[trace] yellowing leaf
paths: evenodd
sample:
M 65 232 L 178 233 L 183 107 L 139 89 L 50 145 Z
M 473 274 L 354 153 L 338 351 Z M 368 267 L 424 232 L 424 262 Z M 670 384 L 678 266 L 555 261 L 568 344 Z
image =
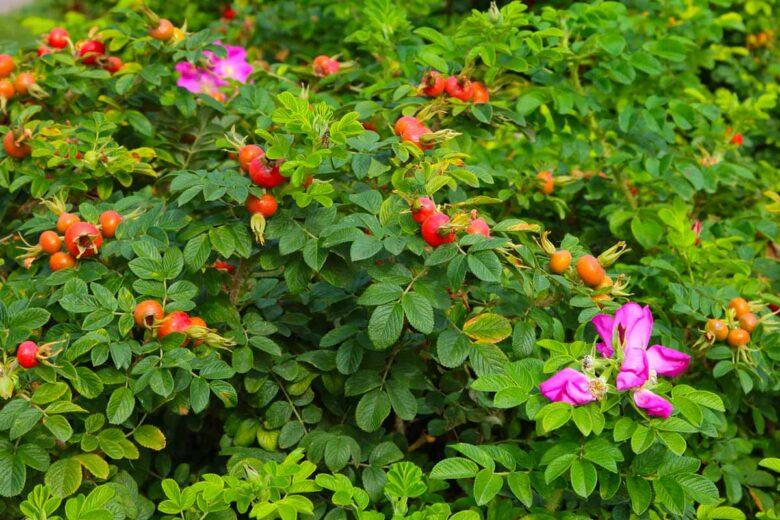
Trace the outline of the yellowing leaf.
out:
M 485 313 L 470 319 L 464 325 L 463 330 L 466 335 L 476 342 L 487 343 L 497 343 L 510 336 L 512 332 L 511 324 L 508 319 L 500 315 L 492 313 Z
M 150 425 L 143 425 L 136 430 L 133 435 L 134 440 L 140 445 L 153 450 L 159 451 L 166 447 L 166 439 L 163 433 L 157 427 Z

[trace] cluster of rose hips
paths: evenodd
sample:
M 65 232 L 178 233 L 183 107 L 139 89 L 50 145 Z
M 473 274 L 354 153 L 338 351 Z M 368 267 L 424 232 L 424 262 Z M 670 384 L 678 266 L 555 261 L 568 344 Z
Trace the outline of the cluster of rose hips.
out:
M 475 104 L 487 103 L 489 100 L 489 93 L 486 87 L 483 83 L 476 81 L 472 81 L 468 78 L 464 76 L 450 76 L 446 77 L 437 71 L 431 70 L 425 74 L 419 87 L 420 91 L 424 96 L 431 97 L 437 97 L 445 93 L 450 96 L 464 102 L 470 101 Z
M 456 231 L 463 230 L 468 234 L 476 234 L 490 237 L 490 228 L 485 220 L 477 217 L 476 210 L 471 212 L 466 225 L 461 225 L 452 222 L 449 216 L 438 210 L 434 201 L 428 197 L 419 197 L 411 204 L 411 213 L 414 221 L 420 224 L 421 234 L 426 243 L 435 248 L 444 244 L 454 242 L 456 238 Z
M 114 238 L 117 228 L 124 218 L 119 213 L 113 210 L 106 210 L 99 217 L 99 227 L 91 223 L 81 221 L 78 215 L 64 211 L 59 212 L 56 227 L 57 231 L 49 230 L 42 232 L 39 236 L 37 245 L 27 248 L 25 253 L 21 257 L 24 261 L 26 267 L 30 267 L 32 263 L 42 252 L 49 255 L 49 266 L 52 271 L 57 271 L 74 267 L 77 260 L 91 257 L 96 255 L 102 246 L 104 238 Z M 62 251 L 63 242 L 66 250 Z
M 750 341 L 750 335 L 759 324 L 759 320 L 756 315 L 751 312 L 750 305 L 744 298 L 738 297 L 731 300 L 728 305 L 727 321 L 716 319 L 709 319 L 706 324 L 705 329 L 710 342 L 719 341 L 725 341 L 733 348 L 743 349 Z
M 0 110 L 5 111 L 8 101 L 18 95 L 22 95 L 29 94 L 35 97 L 42 97 L 46 94 L 36 82 L 35 76 L 30 72 L 18 72 L 12 80 L 10 77 L 16 67 L 15 63 L 11 55 L 5 54 L 0 54 Z
M 326 55 L 318 55 L 312 62 L 312 66 L 315 76 L 322 77 L 326 77 L 338 73 L 341 66 L 340 62 Z
M 747 47 L 749 48 L 772 47 L 775 34 L 774 30 L 768 30 L 766 31 L 762 31 L 756 34 L 751 34 L 747 35 L 746 39 Z
M 280 174 L 280 161 L 272 162 L 266 159 L 264 150 L 258 145 L 251 144 L 239 146 L 237 157 L 241 169 L 248 174 L 254 184 L 266 189 L 271 189 L 287 182 L 288 178 Z M 258 242 L 262 244 L 264 241 L 265 219 L 269 218 L 275 214 L 278 208 L 278 201 L 271 193 L 266 193 L 259 197 L 250 194 L 246 201 L 246 207 L 252 216 L 250 226 Z M 311 183 L 308 179 L 306 186 Z
M 211 346 L 226 347 L 233 346 L 234 342 L 219 335 L 209 328 L 204 320 L 199 317 L 194 317 L 183 311 L 175 311 L 165 314 L 163 307 L 160 303 L 154 300 L 144 300 L 136 305 L 133 313 L 134 321 L 137 326 L 153 331 L 159 340 L 173 333 L 180 333 L 186 336 L 185 346 L 192 339 L 195 346 L 206 344 Z
M 120 57 L 114 56 L 106 55 L 105 43 L 97 39 L 91 38 L 77 43 L 74 47 L 83 64 L 100 67 L 112 74 L 118 72 L 124 65 Z M 41 56 L 62 50 L 72 44 L 67 30 L 60 27 L 55 27 L 44 37 L 45 43 L 38 47 L 38 56 Z
M 575 263 L 575 269 L 579 278 L 583 283 L 598 292 L 590 298 L 598 304 L 602 302 L 611 300 L 611 294 L 618 295 L 627 295 L 623 291 L 625 284 L 619 277 L 617 283 L 607 274 L 605 268 L 610 266 L 623 254 L 628 251 L 624 242 L 619 242 L 597 257 L 589 254 L 580 256 Z M 547 237 L 549 233 L 544 231 L 539 242 L 542 249 L 549 257 L 548 267 L 552 273 L 562 275 L 569 271 L 573 258 L 571 252 L 566 249 L 556 249 Z

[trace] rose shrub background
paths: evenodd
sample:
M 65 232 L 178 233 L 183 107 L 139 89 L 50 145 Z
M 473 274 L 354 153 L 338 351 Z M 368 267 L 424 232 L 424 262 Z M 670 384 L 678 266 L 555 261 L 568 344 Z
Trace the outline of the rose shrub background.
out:
M 453 518 L 774 518 L 778 517 L 778 304 L 778 61 L 775 1 L 515 2 L 340 1 L 213 3 L 172 0 L 167 2 L 51 2 L 52 18 L 28 17 L 22 24 L 41 38 L 33 45 L 1 44 L 0 125 L 5 150 L 0 157 L 0 349 L 0 517 L 12 519 Z

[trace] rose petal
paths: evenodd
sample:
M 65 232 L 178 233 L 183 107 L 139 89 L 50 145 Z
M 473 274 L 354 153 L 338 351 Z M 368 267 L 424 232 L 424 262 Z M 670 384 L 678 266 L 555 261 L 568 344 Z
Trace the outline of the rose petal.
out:
M 620 368 L 616 383 L 617 390 L 622 391 L 642 386 L 647 380 L 649 376 L 649 369 L 646 351 L 639 348 L 629 348 L 624 351 L 624 358 Z
M 615 327 L 615 320 L 613 316 L 606 314 L 598 314 L 591 321 L 602 341 L 602 343 L 597 344 L 596 349 L 605 357 L 612 357 L 614 353 L 612 345 Z
M 691 358 L 688 354 L 660 345 L 654 345 L 647 350 L 647 357 L 649 368 L 653 370 L 659 375 L 671 377 L 675 377 L 685 372 L 689 365 Z
M 646 349 L 649 343 L 650 337 L 652 333 L 653 323 L 652 314 L 648 306 L 643 307 L 634 302 L 629 302 L 616 311 L 615 318 L 624 348 L 637 348 Z
M 657 417 L 668 418 L 673 410 L 673 408 L 670 402 L 664 398 L 648 390 L 642 389 L 634 392 L 633 398 L 636 405 L 640 408 L 646 411 L 649 416 Z
M 552 401 L 559 402 L 565 402 L 572 405 L 584 404 L 596 400 L 590 391 L 590 381 L 588 377 L 580 372 L 571 368 L 565 368 L 540 384 L 539 388 L 542 394 Z

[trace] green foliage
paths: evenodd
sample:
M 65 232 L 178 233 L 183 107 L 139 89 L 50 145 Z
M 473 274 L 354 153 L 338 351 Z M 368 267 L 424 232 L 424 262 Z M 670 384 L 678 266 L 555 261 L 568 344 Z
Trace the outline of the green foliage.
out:
M 131 2 L 86 2 L 81 13 L 53 1 L 60 19 L 29 18 L 24 25 L 43 35 L 57 24 L 68 28 L 73 45 L 38 57 L 31 47 L 7 48 L 19 72 L 32 71 L 39 89 L 4 100 L 0 131 L 31 147 L 23 159 L 0 154 L 0 518 L 109 520 L 266 518 L 466 520 L 556 516 L 606 518 L 775 518 L 779 512 L 777 410 L 780 352 L 777 248 L 779 197 L 776 1 L 508 2 L 500 7 L 482 2 L 312 1 L 234 2 L 235 18 L 220 4 L 176 1 L 147 3 L 156 15 Z M 648 385 L 674 407 L 670 418 L 653 417 L 610 384 L 623 357 L 600 358 L 592 319 L 631 300 L 650 306 L 655 317 L 651 341 L 693 356 L 689 369 L 674 382 L 651 375 Z M 105 235 L 98 254 L 56 271 L 37 243 L 63 212 L 74 213 Z M 218 42 L 245 47 L 252 75 L 195 94 L 177 85 L 179 63 L 208 66 L 204 51 L 226 56 Z M 548 400 L 538 386 L 565 367 L 599 375 L 596 400 L 580 406 Z M 489 102 L 424 96 L 422 78 L 432 69 L 487 85 Z M 729 300 L 743 296 L 759 320 L 747 344 L 734 348 L 704 332 L 710 318 L 740 327 Z M 456 240 L 431 248 L 412 216 L 419 197 L 432 197 Z M 87 38 L 98 38 L 124 65 L 113 74 L 77 55 Z M 609 282 L 587 285 L 575 267 L 577 258 L 602 254 Z M 185 31 L 165 42 L 147 35 L 159 14 Z M 394 126 L 401 116 L 415 116 L 428 130 L 417 144 Z M 40 347 L 37 367 L 25 369 L 16 351 L 28 339 Z M 326 53 L 341 62 L 335 75 L 315 74 L 313 59 Z M 279 206 L 269 214 L 250 213 L 251 198 L 272 194 Z M 242 145 L 260 145 L 265 153 L 252 167 L 240 167 Z M 137 305 L 151 299 L 163 307 L 165 319 L 136 315 Z M 565 248 L 575 260 L 564 270 L 551 269 L 550 254 Z M 258 164 L 285 177 L 266 189 L 256 179 Z M 178 328 L 170 315 L 178 310 L 204 321 Z M 123 216 L 113 235 L 102 217 L 109 209 Z M 482 218 L 490 236 L 468 231 Z M 553 174 L 549 191 L 539 173 Z

